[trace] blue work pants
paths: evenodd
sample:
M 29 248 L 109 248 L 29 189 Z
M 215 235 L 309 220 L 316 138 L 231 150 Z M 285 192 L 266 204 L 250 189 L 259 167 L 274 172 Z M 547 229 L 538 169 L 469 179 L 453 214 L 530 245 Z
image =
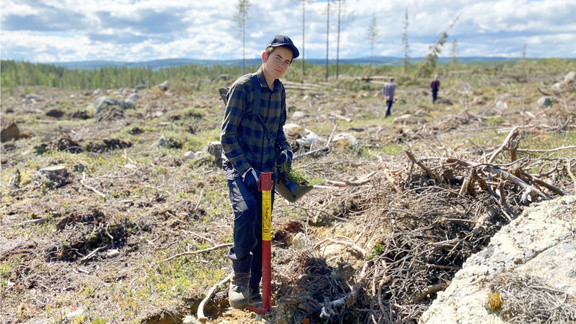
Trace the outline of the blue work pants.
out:
M 224 168 L 229 190 L 229 197 L 234 213 L 234 220 L 233 235 L 234 245 L 230 250 L 228 256 L 232 262 L 233 269 L 235 273 L 251 273 L 250 288 L 254 291 L 258 291 L 259 286 L 262 275 L 262 194 L 255 188 L 248 188 L 244 183 L 241 176 L 229 163 L 225 163 Z M 274 190 L 272 193 L 271 203 L 273 206 L 274 198 Z

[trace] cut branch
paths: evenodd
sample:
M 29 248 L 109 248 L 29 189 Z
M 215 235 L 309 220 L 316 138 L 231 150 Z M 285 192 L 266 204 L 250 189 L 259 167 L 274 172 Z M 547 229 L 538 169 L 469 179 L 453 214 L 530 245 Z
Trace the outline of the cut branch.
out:
M 207 293 L 206 297 L 202 300 L 198 308 L 197 314 L 198 320 L 199 320 L 203 322 L 207 321 L 208 319 L 204 314 L 204 307 L 206 303 L 210 300 L 218 288 L 219 287 L 225 284 L 231 280 L 233 275 L 234 274 L 230 274 L 229 276 L 212 287 L 210 289 Z
M 222 244 L 209 248 L 201 250 L 186 252 L 180 253 L 166 259 L 161 262 L 166 262 L 185 255 L 192 255 L 199 254 L 215 250 L 221 248 L 233 246 L 233 243 L 225 243 L 227 244 Z
M 404 151 L 411 161 L 417 165 L 425 171 L 430 179 L 436 179 L 435 175 L 425 166 L 420 162 L 416 160 L 416 159 L 413 154 L 409 151 L 406 150 Z
M 519 127 L 517 126 L 511 130 L 503 143 L 497 150 L 493 152 L 491 157 L 489 158 L 488 163 L 492 163 L 498 154 L 507 148 L 511 151 L 511 158 L 513 162 L 517 159 L 516 156 L 517 142 L 515 145 L 515 140 L 519 134 Z

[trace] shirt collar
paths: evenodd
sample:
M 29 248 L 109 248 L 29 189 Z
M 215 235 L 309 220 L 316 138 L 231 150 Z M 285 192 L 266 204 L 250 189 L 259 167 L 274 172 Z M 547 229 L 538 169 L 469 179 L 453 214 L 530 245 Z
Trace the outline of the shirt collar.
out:
M 261 88 L 268 88 L 269 90 L 269 87 L 266 81 L 262 67 L 260 67 L 256 73 L 261 86 Z M 281 81 L 277 79 L 275 80 L 274 81 L 274 89 L 276 89 L 281 85 Z

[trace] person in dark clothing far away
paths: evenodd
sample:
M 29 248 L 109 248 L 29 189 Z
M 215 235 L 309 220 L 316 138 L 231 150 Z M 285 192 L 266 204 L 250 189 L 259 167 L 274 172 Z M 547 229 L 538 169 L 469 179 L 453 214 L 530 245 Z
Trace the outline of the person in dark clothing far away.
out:
M 391 108 L 394 101 L 394 97 L 396 85 L 394 83 L 394 79 L 395 78 L 391 77 L 388 82 L 384 85 L 382 90 L 382 94 L 386 102 L 387 108 L 387 110 L 385 116 L 386 117 L 390 116 L 391 112 Z
M 293 155 L 283 129 L 287 118 L 285 89 L 280 79 L 291 64 L 293 59 L 299 57 L 299 51 L 288 36 L 277 35 L 267 45 L 262 55 L 262 65 L 256 73 L 243 76 L 236 80 L 227 92 L 227 103 L 221 130 L 221 142 L 223 150 L 223 164 L 229 191 L 229 198 L 234 214 L 233 237 L 234 244 L 227 255 L 232 262 L 233 275 L 229 288 L 229 303 L 234 308 L 242 309 L 250 304 L 254 305 L 262 301 L 260 290 L 260 283 L 262 275 L 262 195 L 258 188 L 259 177 L 262 172 L 271 172 L 275 176 L 277 167 L 285 164 L 290 165 Z M 271 204 L 274 202 L 274 194 L 272 190 Z
M 437 97 L 440 86 L 439 76 L 437 75 L 435 75 L 435 76 L 431 83 L 430 84 L 430 89 L 432 93 L 432 103 L 434 104 L 437 99 Z

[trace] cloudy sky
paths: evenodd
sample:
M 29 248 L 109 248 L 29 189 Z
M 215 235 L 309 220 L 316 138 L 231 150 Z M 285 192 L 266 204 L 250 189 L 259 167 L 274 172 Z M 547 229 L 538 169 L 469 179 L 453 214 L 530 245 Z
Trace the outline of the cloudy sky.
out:
M 212 59 L 242 59 L 242 41 L 236 21 L 238 0 L 2 0 L 0 10 L 0 49 L 2 58 L 47 63 L 92 60 L 103 60 L 135 62 L 171 58 Z M 378 36 L 374 44 L 373 55 L 403 57 L 402 39 L 406 10 L 408 14 L 407 34 L 411 57 L 424 57 L 430 44 L 434 43 L 443 31 L 448 30 L 449 37 L 441 55 L 449 57 L 456 39 L 458 57 L 479 56 L 521 57 L 525 45 L 527 57 L 553 57 L 576 58 L 576 0 L 567 0 L 346 0 L 342 11 L 340 45 L 340 58 L 370 57 L 369 26 L 375 16 Z M 252 0 L 246 23 L 246 58 L 258 58 L 266 44 L 275 34 L 288 34 L 302 51 L 302 0 Z M 304 54 L 306 58 L 326 58 L 327 1 L 312 0 L 305 3 L 305 35 Z M 337 22 L 338 18 L 337 3 L 330 4 L 329 53 L 331 59 L 336 57 Z

